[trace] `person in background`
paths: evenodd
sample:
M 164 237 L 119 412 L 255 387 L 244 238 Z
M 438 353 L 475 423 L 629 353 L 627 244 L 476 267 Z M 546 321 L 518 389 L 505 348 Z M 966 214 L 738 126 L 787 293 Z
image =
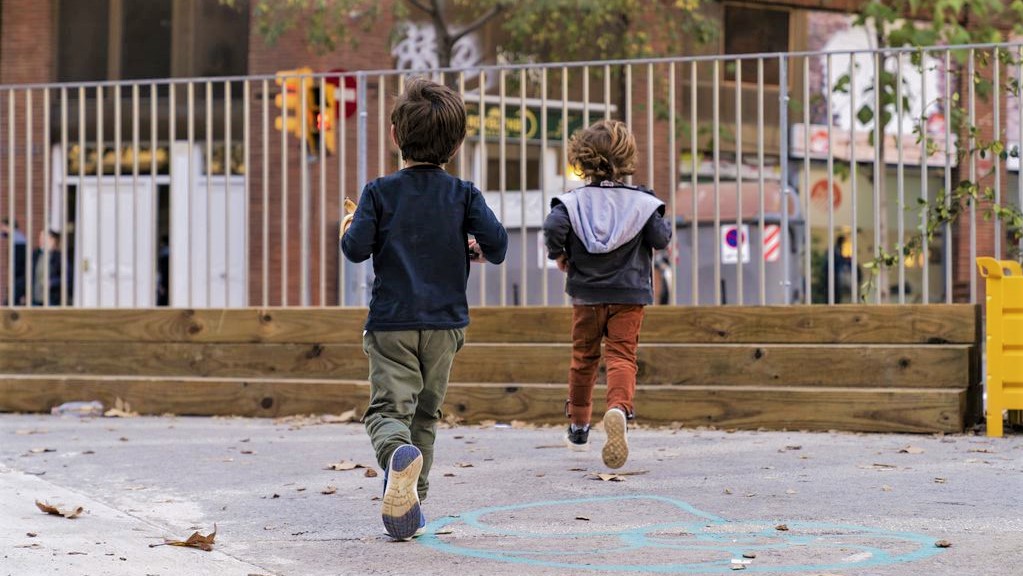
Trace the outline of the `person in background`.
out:
M 4 305 L 25 305 L 26 275 L 26 266 L 28 251 L 27 239 L 19 227 L 17 220 L 12 221 L 7 217 L 0 221 L 0 236 L 14 244 L 14 258 L 12 263 L 14 270 L 14 282 L 13 289 L 8 291 L 8 297 L 5 298 Z
M 33 275 L 32 290 L 32 306 L 59 306 L 61 302 L 62 253 L 59 249 L 59 234 L 51 230 L 42 230 L 39 235 L 39 246 L 33 251 L 32 270 Z

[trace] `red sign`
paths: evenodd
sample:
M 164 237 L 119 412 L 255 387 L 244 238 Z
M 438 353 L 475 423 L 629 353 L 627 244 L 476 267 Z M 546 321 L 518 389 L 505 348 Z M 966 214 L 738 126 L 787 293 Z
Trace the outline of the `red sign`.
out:
M 344 110 L 344 115 L 346 118 L 350 117 L 356 112 L 357 106 L 357 82 L 355 77 L 350 75 L 338 76 L 326 76 L 325 82 L 335 87 L 335 100 L 337 103 L 335 110 L 336 117 L 340 118 L 342 107 Z M 328 71 L 331 72 L 341 74 L 348 72 L 344 69 L 339 68 Z
M 827 210 L 829 201 L 828 187 L 828 183 L 827 179 L 822 178 L 812 186 L 810 194 L 811 201 L 822 210 Z M 830 201 L 834 209 L 840 208 L 842 200 L 842 189 L 836 180 L 832 185 L 830 197 Z

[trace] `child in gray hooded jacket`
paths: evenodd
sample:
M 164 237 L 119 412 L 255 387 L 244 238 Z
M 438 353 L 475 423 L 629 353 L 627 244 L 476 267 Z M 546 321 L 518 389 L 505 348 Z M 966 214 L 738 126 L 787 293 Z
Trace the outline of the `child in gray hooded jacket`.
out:
M 605 346 L 607 381 L 606 411 L 603 420 L 606 436 L 601 458 L 609 468 L 621 468 L 628 458 L 627 420 L 634 418 L 633 400 L 637 373 L 636 354 L 645 305 L 653 303 L 652 274 L 652 251 L 667 247 L 671 237 L 671 225 L 664 219 L 665 205 L 649 189 L 625 185 L 622 180 L 635 172 L 637 153 L 635 139 L 623 122 L 604 119 L 577 133 L 569 141 L 569 160 L 586 179 L 587 185 L 555 198 L 543 226 L 548 254 L 568 276 L 566 290 L 573 303 L 572 354 L 566 415 L 572 420 L 566 436 L 571 445 L 581 447 L 587 445 L 592 411 L 592 397 L 601 355 L 601 344 Z

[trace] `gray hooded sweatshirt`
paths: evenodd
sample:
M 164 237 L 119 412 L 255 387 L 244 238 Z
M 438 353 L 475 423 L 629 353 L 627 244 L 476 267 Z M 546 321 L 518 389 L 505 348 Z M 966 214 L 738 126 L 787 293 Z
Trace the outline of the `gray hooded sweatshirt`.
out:
M 544 230 L 549 259 L 556 259 L 565 254 L 569 262 L 566 290 L 576 304 L 652 304 L 651 263 L 653 250 L 666 248 L 671 238 L 670 224 L 662 218 L 665 211 L 664 203 L 655 197 L 651 190 L 606 181 L 580 188 L 552 199 L 551 212 L 544 221 Z

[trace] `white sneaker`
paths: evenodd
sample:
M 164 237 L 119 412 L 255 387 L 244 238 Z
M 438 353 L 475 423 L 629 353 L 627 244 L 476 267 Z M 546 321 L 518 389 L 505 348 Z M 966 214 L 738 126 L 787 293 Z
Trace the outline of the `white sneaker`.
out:
M 621 468 L 626 462 L 629 452 L 627 438 L 627 420 L 625 412 L 619 408 L 610 408 L 603 417 L 603 423 L 606 436 L 606 441 L 602 451 L 602 458 L 605 465 L 613 469 Z

